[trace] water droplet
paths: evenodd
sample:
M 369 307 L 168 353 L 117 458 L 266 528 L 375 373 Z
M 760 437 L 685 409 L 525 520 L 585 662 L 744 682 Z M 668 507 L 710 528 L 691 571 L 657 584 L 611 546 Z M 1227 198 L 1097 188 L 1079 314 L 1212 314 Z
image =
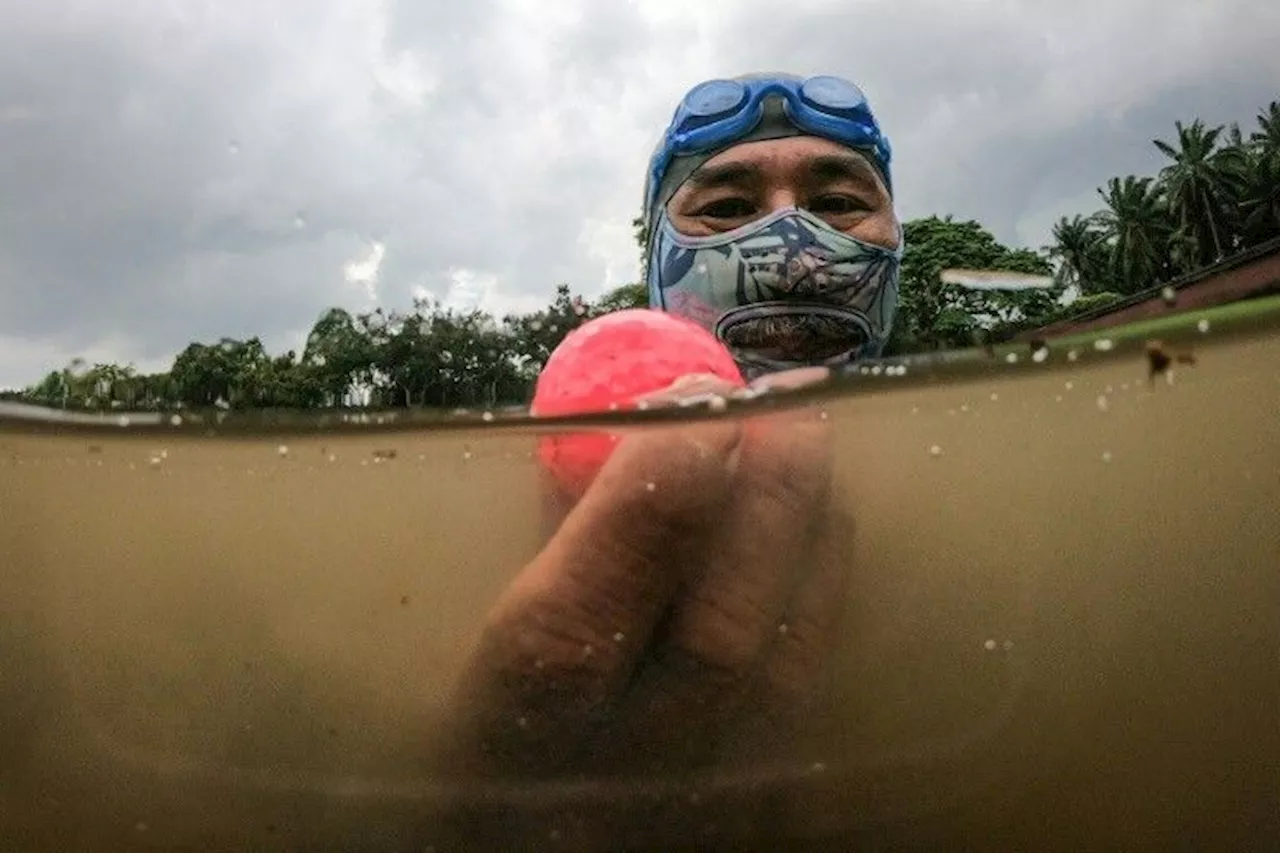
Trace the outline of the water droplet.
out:
M 613 636 L 613 641 L 620 643 L 625 640 L 625 635 L 621 632 L 616 632 Z
M 1076 362 L 1079 357 L 1079 352 L 1074 349 L 1070 349 L 1067 354 L 1067 358 L 1069 362 Z
M 1016 363 L 1018 360 L 1018 354 L 1010 352 L 1006 355 L 1005 359 L 1007 363 L 1012 364 Z
M 1059 403 L 1063 402 L 1063 398 L 1064 399 L 1062 395 L 1056 395 L 1055 398 L 1055 402 Z
M 1123 391 L 1127 391 L 1129 389 L 1129 385 L 1126 381 L 1125 383 L 1122 383 L 1120 387 L 1122 392 Z
M 1047 360 L 1049 352 L 1048 347 L 1041 347 L 1034 352 L 1032 356 L 1032 360 L 1037 363 L 1042 363 Z
M 1002 645 L 1003 650 L 1008 651 L 1012 649 L 1014 644 L 1012 640 L 1006 639 Z
M 1114 346 L 1113 340 L 1107 338 L 1103 338 L 1095 341 L 1093 345 L 1095 349 L 1101 352 L 1106 352 L 1112 350 Z
M 1064 386 L 1067 391 L 1070 391 L 1074 389 L 1074 381 L 1067 381 Z
M 929 451 L 932 456 L 936 457 L 942 455 L 942 448 L 937 444 L 931 446 Z
M 463 452 L 463 460 L 469 460 L 473 458 L 473 453 L 469 450 Z
M 293 223 L 296 230 L 303 230 L 307 225 L 307 221 L 305 216 L 301 211 L 295 215 Z
M 152 454 L 149 459 L 149 464 L 153 467 L 159 467 L 163 460 L 159 455 Z
M 1113 385 L 1108 384 L 1105 388 L 1105 393 L 1109 395 L 1114 394 L 1114 389 Z
M 872 375 L 879 376 L 883 371 L 883 367 L 880 365 L 876 365 L 871 368 Z
M 992 639 L 987 639 L 984 643 L 984 648 L 988 651 L 993 651 L 997 648 L 997 644 L 996 640 Z
M 778 627 L 778 632 L 782 634 L 786 634 L 789 630 L 789 626 L 785 623 L 781 623 Z
M 811 771 L 815 773 L 821 773 L 825 772 L 826 768 L 825 763 L 821 762 L 814 762 L 811 766 Z
M 707 402 L 708 408 L 714 411 L 724 411 L 727 407 L 727 402 L 724 397 L 717 395 L 712 395 Z
M 586 644 L 583 649 L 583 657 L 591 657 L 594 653 L 594 648 L 591 644 Z
M 289 449 L 287 445 L 280 444 L 277 449 L 277 452 L 280 457 L 287 457 L 289 453 Z
M 911 414 L 915 415 L 919 413 L 919 407 L 912 407 L 911 412 Z
M 1197 327 L 1198 331 L 1203 334 L 1210 332 L 1210 323 L 1208 319 L 1203 319 L 1198 322 Z
M 1109 451 L 1104 451 L 1101 456 L 1102 461 L 1105 463 L 1109 463 L 1112 461 L 1113 457 L 1112 453 Z
M 129 427 L 131 422 L 128 416 L 121 415 L 117 420 L 118 426 L 123 427 Z
M 998 401 L 999 397 L 998 393 L 992 392 L 989 398 L 992 402 Z
M 517 719 L 516 723 L 518 728 L 522 729 L 526 729 L 528 726 L 528 721 L 526 717 L 522 716 Z
M 962 412 L 970 412 L 970 405 L 966 403 L 961 405 L 960 410 Z
M 335 454 L 329 454 L 327 458 L 330 463 L 336 462 L 337 458 Z
M 231 140 L 228 144 L 228 153 L 234 156 L 240 153 L 241 149 L 241 146 L 239 142 L 235 140 Z
M 175 414 L 170 417 L 169 421 L 172 426 L 176 427 L 181 425 L 183 421 L 180 415 Z
M 483 421 L 488 422 L 492 422 L 495 416 L 492 412 L 486 411 L 481 416 Z
M 645 484 L 646 491 L 651 492 L 651 493 L 656 491 L 656 483 L 652 482 L 649 482 Z
M 648 409 L 649 405 L 648 401 L 640 400 L 636 402 L 635 406 L 638 411 L 644 411 Z
M 1171 305 L 1176 302 L 1177 292 L 1172 286 L 1165 286 L 1161 292 L 1162 297 L 1165 302 Z
M 1109 403 L 1108 398 L 1104 395 L 1099 395 L 1096 401 L 1097 407 L 1100 412 L 1107 412 L 1109 408 Z

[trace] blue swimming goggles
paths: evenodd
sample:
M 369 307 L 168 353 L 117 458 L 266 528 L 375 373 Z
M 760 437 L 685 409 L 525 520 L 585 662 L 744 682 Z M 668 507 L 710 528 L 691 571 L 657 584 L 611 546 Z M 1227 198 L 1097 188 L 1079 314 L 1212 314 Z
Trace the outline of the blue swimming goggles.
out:
M 801 131 L 867 151 L 882 171 L 887 186 L 891 187 L 889 166 L 892 155 L 889 140 L 883 135 L 862 90 L 852 82 L 833 76 L 816 76 L 803 79 L 781 77 L 741 80 L 716 79 L 701 83 L 687 93 L 678 107 L 661 143 L 651 159 L 645 195 L 645 211 L 652 210 L 664 176 L 674 157 L 711 151 L 746 136 L 762 121 L 766 97 L 776 95 L 782 99 L 787 118 Z

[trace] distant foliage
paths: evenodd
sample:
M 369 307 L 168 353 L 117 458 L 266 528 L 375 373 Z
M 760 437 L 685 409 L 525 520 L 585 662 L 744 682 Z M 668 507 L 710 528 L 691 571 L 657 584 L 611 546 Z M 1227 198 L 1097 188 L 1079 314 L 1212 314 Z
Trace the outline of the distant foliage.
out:
M 1239 127 L 1176 123 L 1173 138 L 1153 142 L 1168 160 L 1158 175 L 1115 177 L 1098 191 L 1104 207 L 1090 216 L 1063 217 L 1053 226 L 1053 242 L 1039 251 L 1003 246 L 979 222 L 932 216 L 907 222 L 900 305 L 888 354 L 989 343 L 1093 309 L 1203 267 L 1280 236 L 1280 100 L 1258 114 L 1248 134 Z M 480 311 L 458 312 L 420 301 L 406 314 L 379 309 L 362 315 L 331 308 L 316 321 L 301 353 L 268 354 L 258 338 L 191 343 L 164 373 L 143 375 L 130 366 L 73 361 L 25 390 L 0 393 L 0 398 L 64 408 L 150 410 L 211 406 L 224 408 L 437 407 L 495 406 L 527 403 L 539 370 L 566 333 L 596 315 L 648 304 L 644 283 L 625 284 L 591 304 L 561 284 L 550 306 L 532 314 L 497 318 Z M 1054 276 L 1054 288 L 1019 292 L 975 291 L 941 283 L 940 272 L 948 268 L 996 269 Z M 633 221 L 637 242 L 643 246 L 643 221 Z

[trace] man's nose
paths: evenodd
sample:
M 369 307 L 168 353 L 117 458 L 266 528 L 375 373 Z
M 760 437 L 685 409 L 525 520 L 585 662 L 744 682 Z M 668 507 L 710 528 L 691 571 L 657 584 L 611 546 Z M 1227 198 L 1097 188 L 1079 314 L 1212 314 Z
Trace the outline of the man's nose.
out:
M 799 196 L 795 189 L 790 187 L 779 187 L 770 190 L 766 195 L 766 203 L 767 209 L 766 213 L 770 214 L 785 209 L 799 207 Z

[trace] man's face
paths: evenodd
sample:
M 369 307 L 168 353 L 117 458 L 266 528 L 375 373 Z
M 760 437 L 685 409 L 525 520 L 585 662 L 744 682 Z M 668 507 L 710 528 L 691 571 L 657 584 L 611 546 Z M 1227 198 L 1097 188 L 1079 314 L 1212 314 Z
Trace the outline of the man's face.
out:
M 732 230 L 789 206 L 804 209 L 826 221 L 829 226 L 859 240 L 892 249 L 897 247 L 899 229 L 891 198 L 878 172 L 861 154 L 829 140 L 813 137 L 791 137 L 744 143 L 724 151 L 697 169 L 668 202 L 667 213 L 674 227 L 685 236 L 704 237 Z

